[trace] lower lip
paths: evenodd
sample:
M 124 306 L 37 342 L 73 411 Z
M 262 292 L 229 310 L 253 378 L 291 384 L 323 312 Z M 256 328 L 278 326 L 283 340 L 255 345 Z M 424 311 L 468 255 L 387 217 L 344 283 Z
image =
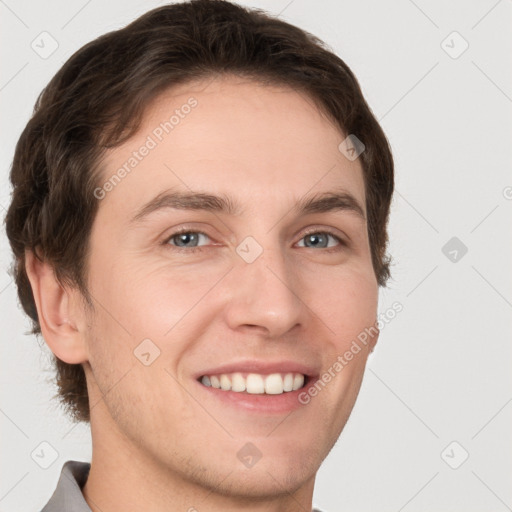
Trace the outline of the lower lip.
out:
M 243 409 L 250 412 L 273 414 L 282 414 L 290 412 L 304 406 L 299 400 L 299 395 L 314 383 L 316 379 L 308 379 L 307 384 L 298 390 L 275 395 L 269 394 L 251 394 L 244 392 L 225 391 L 211 386 L 205 386 L 198 381 L 196 381 L 201 388 L 212 396 L 217 398 L 227 405 Z

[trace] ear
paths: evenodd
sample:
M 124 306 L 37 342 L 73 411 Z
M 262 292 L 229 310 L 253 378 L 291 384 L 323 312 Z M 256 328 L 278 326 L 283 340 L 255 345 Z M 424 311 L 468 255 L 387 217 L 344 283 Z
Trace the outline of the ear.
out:
M 79 292 L 75 290 L 69 290 L 61 285 L 56 278 L 53 268 L 50 264 L 37 258 L 33 252 L 27 249 L 25 253 L 25 267 L 31 286 L 35 302 L 42 335 L 52 352 L 61 360 L 70 364 L 78 364 L 88 361 L 87 346 L 84 337 L 85 315 L 78 299 Z

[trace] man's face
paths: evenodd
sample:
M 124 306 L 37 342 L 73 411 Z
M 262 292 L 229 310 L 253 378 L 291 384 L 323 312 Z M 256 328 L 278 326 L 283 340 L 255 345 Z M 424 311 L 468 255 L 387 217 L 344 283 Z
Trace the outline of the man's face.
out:
M 88 349 L 87 371 L 94 449 L 127 454 L 143 468 L 152 468 L 224 492 L 255 495 L 292 490 L 314 481 L 314 474 L 338 437 L 349 416 L 358 393 L 371 343 L 366 344 L 340 371 L 335 364 L 361 332 L 376 321 L 378 287 L 372 266 L 366 222 L 353 208 L 321 208 L 299 211 L 306 200 L 333 192 L 351 194 L 366 215 L 363 175 L 360 160 L 350 161 L 337 149 L 345 136 L 320 114 L 312 101 L 290 89 L 264 86 L 231 77 L 178 87 L 159 97 L 148 110 L 137 136 L 107 154 L 103 162 L 101 186 L 123 167 L 130 170 L 105 189 L 91 233 L 88 284 L 95 308 L 85 339 Z M 186 209 L 162 207 L 137 216 L 148 202 L 165 192 L 198 193 L 228 197 L 241 209 L 236 215 L 219 209 Z M 249 388 L 250 393 L 217 388 L 200 383 L 206 374 L 211 383 Z M 330 369 L 331 378 L 312 396 L 304 394 Z M 301 374 L 306 374 L 304 389 L 279 392 L 293 384 L 301 386 Z M 268 385 L 269 394 L 260 393 L 269 374 Z M 174 236 L 181 227 L 188 233 Z M 174 114 L 171 124 L 161 127 Z

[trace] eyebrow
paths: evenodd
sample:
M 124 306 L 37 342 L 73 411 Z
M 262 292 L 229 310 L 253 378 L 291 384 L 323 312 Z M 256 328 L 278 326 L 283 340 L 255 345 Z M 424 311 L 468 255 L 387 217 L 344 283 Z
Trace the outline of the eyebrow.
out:
M 231 216 L 237 216 L 242 214 L 244 210 L 241 203 L 229 196 L 224 194 L 216 195 L 202 192 L 172 191 L 164 191 L 143 205 L 131 219 L 130 224 L 140 223 L 153 212 L 165 209 L 172 209 L 198 211 L 206 211 L 224 213 Z M 355 214 L 363 220 L 367 220 L 363 208 L 357 199 L 350 193 L 346 191 L 330 191 L 305 197 L 296 202 L 292 210 L 299 215 L 337 211 L 346 211 Z

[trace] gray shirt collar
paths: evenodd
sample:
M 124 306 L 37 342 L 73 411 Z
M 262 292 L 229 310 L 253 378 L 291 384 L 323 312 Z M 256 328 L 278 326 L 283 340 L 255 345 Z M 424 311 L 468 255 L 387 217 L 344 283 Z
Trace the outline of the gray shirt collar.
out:
M 57 486 L 52 496 L 41 512 L 92 512 L 84 498 L 82 493 L 82 489 L 87 479 L 90 468 L 90 463 L 69 460 L 63 465 Z

